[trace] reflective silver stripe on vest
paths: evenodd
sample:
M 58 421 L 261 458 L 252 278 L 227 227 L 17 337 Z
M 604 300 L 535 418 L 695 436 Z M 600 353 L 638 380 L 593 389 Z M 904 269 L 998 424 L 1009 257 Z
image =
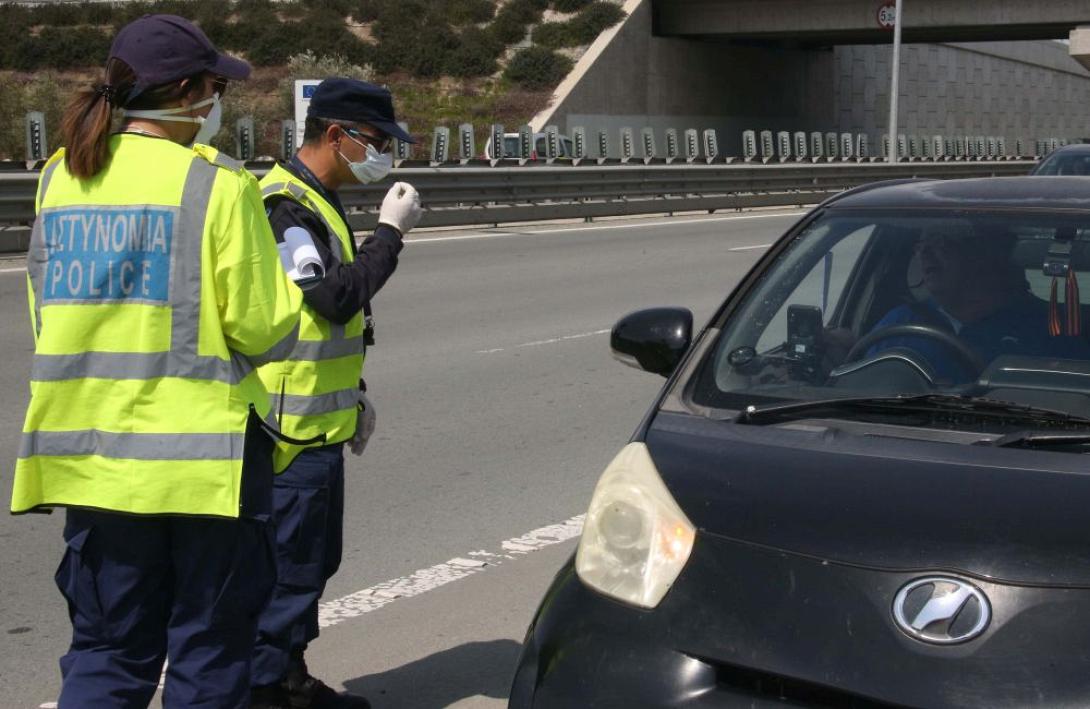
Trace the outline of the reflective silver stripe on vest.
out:
M 231 361 L 212 356 L 199 356 L 192 358 L 181 358 L 169 352 L 145 353 L 81 352 L 76 354 L 62 355 L 36 354 L 32 360 L 31 381 L 60 381 L 81 378 L 91 378 L 117 380 L 145 380 L 166 377 L 172 377 L 215 381 L 237 386 L 253 369 L 252 363 L 243 355 L 233 353 Z
M 330 237 L 330 249 L 335 260 L 339 263 L 344 263 L 344 252 L 338 232 L 326 218 L 323 212 L 315 205 L 305 189 L 297 184 L 289 182 L 272 183 L 263 189 L 262 194 L 264 198 L 287 191 L 295 200 L 312 212 L 321 220 L 328 230 Z
M 215 165 L 225 168 L 233 172 L 241 172 L 245 167 L 245 162 L 226 156 L 222 151 L 216 151 L 216 154 L 212 161 Z
M 211 380 L 237 385 L 254 368 L 244 355 L 232 352 L 230 360 L 198 355 L 203 233 L 213 187 L 219 168 L 200 157 L 194 155 L 184 184 L 170 268 L 171 348 L 168 352 L 141 353 L 92 351 L 63 355 L 35 354 L 32 365 L 32 381 L 55 381 L 80 378 L 127 379 L 144 379 L 171 377 Z M 48 256 L 44 235 L 38 226 L 43 220 L 37 218 L 30 250 L 33 259 L 42 263 L 28 266 L 35 295 L 39 332 L 41 327 L 40 298 Z M 43 174 L 43 196 L 48 178 Z
M 199 320 L 201 297 L 202 246 L 205 223 L 215 178 L 219 168 L 196 156 L 192 161 L 182 193 L 182 208 L 175 240 L 177 244 L 171 270 L 171 352 L 179 356 L 182 361 L 191 361 L 198 356 Z
M 256 355 L 251 355 L 247 358 L 255 366 L 259 366 L 273 362 L 287 360 L 290 356 L 297 342 L 299 331 L 299 323 L 297 322 L 289 333 L 277 343 L 264 352 Z
M 36 431 L 23 434 L 18 456 L 25 459 L 34 456 L 86 456 L 93 455 L 116 459 L 193 461 L 198 460 L 228 460 L 241 458 L 244 442 L 244 434 L 216 434 L 202 433 L 180 434 L 142 433 L 117 433 L 89 429 L 73 431 Z
M 329 413 L 354 408 L 359 400 L 359 391 L 355 389 L 345 389 L 330 393 L 310 396 L 302 395 L 283 395 L 275 394 L 271 395 L 272 405 L 272 410 L 281 413 L 300 416 L 311 416 Z
M 41 332 L 41 308 L 43 289 L 48 261 L 48 254 L 44 231 L 44 220 L 36 218 L 33 225 L 30 244 L 28 250 L 27 271 L 31 280 L 31 287 L 34 293 L 35 325 L 36 334 L 40 336 Z M 39 205 L 44 204 L 47 191 L 52 178 L 57 168 L 62 164 L 64 160 L 58 160 L 45 168 L 41 176 L 39 194 Z
M 300 340 L 284 359 L 290 361 L 300 361 L 315 362 L 329 360 L 355 355 L 361 355 L 365 352 L 362 336 L 344 338 L 342 333 L 342 338 L 323 341 Z

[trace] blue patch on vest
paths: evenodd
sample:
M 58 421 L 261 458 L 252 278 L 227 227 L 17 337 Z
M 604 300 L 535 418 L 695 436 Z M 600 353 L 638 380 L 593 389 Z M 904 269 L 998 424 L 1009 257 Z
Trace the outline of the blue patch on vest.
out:
M 167 303 L 168 299 L 175 214 L 173 210 L 149 207 L 120 207 L 116 208 L 78 208 L 44 213 L 44 235 L 48 256 L 42 296 L 45 301 L 86 301 L 135 300 Z

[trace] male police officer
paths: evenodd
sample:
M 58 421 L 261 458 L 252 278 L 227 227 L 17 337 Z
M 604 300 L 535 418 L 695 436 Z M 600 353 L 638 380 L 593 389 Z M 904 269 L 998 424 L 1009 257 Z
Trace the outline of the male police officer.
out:
M 358 250 L 336 190 L 345 184 L 374 182 L 385 178 L 393 164 L 389 151 L 392 138 L 412 142 L 411 137 L 396 124 L 390 91 L 362 81 L 332 77 L 322 82 L 313 94 L 306 120 L 303 146 L 287 164 L 275 167 L 260 183 L 275 236 L 285 247 L 313 243 L 321 257 L 325 274 L 310 272 L 311 282 L 299 281 L 305 290 L 298 344 L 286 360 L 262 367 L 259 374 L 272 395 L 274 413 L 285 433 L 299 439 L 325 433 L 326 443 L 317 447 L 279 446 L 276 452 L 277 479 L 274 490 L 278 576 L 274 596 L 260 618 L 252 678 L 254 707 L 368 707 L 364 698 L 339 694 L 309 674 L 303 656 L 308 643 L 318 636 L 318 600 L 341 559 L 344 476 L 343 444 L 353 438 L 353 452 L 361 452 L 366 427 L 373 425 L 373 412 L 361 392 L 365 337 L 370 337 L 370 301 L 396 268 L 403 237 L 418 221 L 422 210 L 414 187 L 396 182 L 383 200 L 377 229 Z

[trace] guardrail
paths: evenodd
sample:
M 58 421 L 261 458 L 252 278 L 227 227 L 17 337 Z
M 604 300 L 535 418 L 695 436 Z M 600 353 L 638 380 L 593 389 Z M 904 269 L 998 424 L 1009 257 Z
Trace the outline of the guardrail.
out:
M 393 172 L 394 179 L 411 182 L 419 191 L 426 210 L 420 226 L 457 226 L 545 220 L 737 209 L 770 206 L 795 206 L 815 203 L 842 190 L 878 180 L 918 177 L 937 179 L 1024 175 L 1033 167 L 1033 161 L 1006 161 L 1002 162 L 865 164 L 859 163 L 800 165 L 719 164 L 715 165 L 581 165 L 577 167 L 542 166 L 513 168 L 467 167 L 424 168 L 402 167 Z M 354 229 L 373 227 L 377 210 L 388 187 L 383 184 L 347 188 L 341 195 Z
M 410 182 L 420 191 L 425 210 L 420 226 L 463 226 L 546 220 L 736 209 L 772 206 L 795 206 L 815 203 L 842 190 L 873 181 L 913 177 L 937 179 L 1019 175 L 1028 173 L 1034 161 L 1005 161 L 999 162 L 772 164 L 651 164 L 555 166 L 539 165 L 514 168 L 459 166 L 436 168 L 403 165 L 392 172 L 392 179 Z M 34 172 L 0 173 L 0 225 L 29 226 L 34 220 L 34 199 L 38 175 Z M 343 188 L 341 197 L 354 230 L 373 228 L 379 205 L 389 186 L 389 180 L 373 185 Z M 25 231 L 0 233 L 0 251 L 25 249 Z M 247 166 L 259 176 L 270 167 L 269 163 L 251 163 Z

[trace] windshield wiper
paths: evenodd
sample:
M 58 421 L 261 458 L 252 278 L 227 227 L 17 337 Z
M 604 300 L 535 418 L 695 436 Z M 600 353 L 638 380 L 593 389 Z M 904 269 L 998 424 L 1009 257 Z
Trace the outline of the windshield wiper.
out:
M 1083 424 L 1090 427 L 1090 419 L 1062 411 L 978 397 L 941 394 L 912 395 L 877 397 L 849 397 L 778 404 L 759 407 L 749 406 L 734 418 L 734 423 L 757 424 L 825 411 L 861 410 L 880 411 L 964 413 L 995 417 L 1014 417 L 1050 423 Z
M 1090 444 L 1090 433 L 1066 433 L 1022 431 L 1008 434 L 989 442 L 981 444 L 997 447 L 1032 448 L 1045 447 L 1076 446 Z

